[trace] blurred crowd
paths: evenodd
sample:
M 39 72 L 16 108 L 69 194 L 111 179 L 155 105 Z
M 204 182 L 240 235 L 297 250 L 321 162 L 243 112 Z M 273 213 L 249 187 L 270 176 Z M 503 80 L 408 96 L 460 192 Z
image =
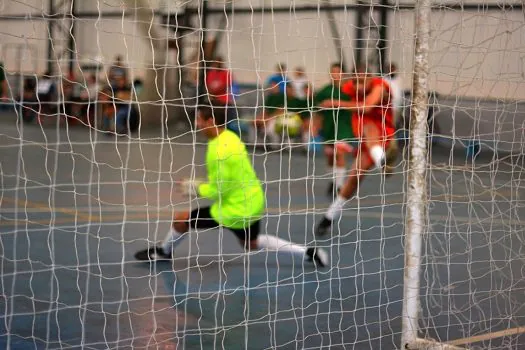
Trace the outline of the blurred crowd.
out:
M 48 119 L 56 119 L 57 115 L 64 116 L 63 120 L 69 124 L 84 124 L 93 127 L 96 123 L 101 122 L 98 128 L 109 133 L 115 133 L 124 135 L 137 129 L 139 124 L 139 113 L 133 102 L 142 88 L 142 83 L 139 79 L 131 82 L 129 78 L 128 69 L 124 63 L 121 56 L 117 56 L 114 62 L 102 76 L 95 71 L 88 71 L 78 76 L 71 74 L 64 76 L 53 74 L 49 71 L 39 76 L 33 75 L 25 76 L 20 89 L 9 89 L 3 66 L 0 70 L 0 91 L 4 102 L 11 99 L 15 102 L 22 121 L 27 123 L 36 122 L 41 123 Z M 12 90 L 12 97 L 8 92 Z
M 58 114 L 63 115 L 68 123 L 81 123 L 90 126 L 97 124 L 97 128 L 110 133 L 127 134 L 137 129 L 139 124 L 139 113 L 135 102 L 143 87 L 141 80 L 130 81 L 129 71 L 121 56 L 117 56 L 111 66 L 102 75 L 97 71 L 85 72 L 79 76 L 61 76 L 47 72 L 39 76 L 26 76 L 17 95 L 8 96 L 9 89 L 3 67 L 0 66 L 0 97 L 4 102 L 11 98 L 17 103 L 21 112 L 21 119 L 25 122 L 41 122 Z M 305 144 L 323 140 L 323 131 L 340 122 L 334 120 L 327 122 L 327 114 L 319 113 L 320 104 L 323 100 L 334 97 L 334 93 L 340 98 L 344 99 L 345 95 L 338 92 L 346 82 L 352 80 L 352 72 L 345 72 L 342 65 L 338 62 L 331 64 L 327 71 L 329 82 L 324 86 L 315 89 L 303 67 L 295 67 L 290 71 L 284 63 L 277 64 L 274 72 L 267 77 L 264 86 L 259 88 L 262 93 L 262 98 L 257 104 L 258 113 L 253 119 L 253 107 L 251 116 L 242 115 L 239 105 L 241 90 L 232 73 L 227 67 L 222 57 L 216 56 L 209 63 L 205 73 L 205 86 L 207 94 L 216 104 L 222 105 L 227 109 L 228 127 L 238 132 L 245 130 L 252 140 L 262 133 L 273 144 L 278 143 L 282 137 L 278 133 L 276 126 L 279 116 L 286 114 L 292 114 L 299 117 L 302 122 L 299 138 Z M 396 65 L 392 63 L 387 65 L 389 71 L 381 77 L 389 84 L 391 93 L 391 103 L 397 115 L 402 111 L 403 97 Z M 346 137 L 352 137 L 352 132 L 342 127 Z M 330 118 L 339 120 L 339 116 L 332 113 Z M 342 117 L 348 116 L 343 110 Z M 342 121 L 346 125 L 350 122 Z

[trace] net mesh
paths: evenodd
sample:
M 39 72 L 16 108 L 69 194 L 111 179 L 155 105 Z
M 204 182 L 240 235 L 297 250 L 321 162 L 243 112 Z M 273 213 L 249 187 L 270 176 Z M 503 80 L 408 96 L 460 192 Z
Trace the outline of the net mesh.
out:
M 42 1 L 2 2 L 0 45 L 6 84 L 2 86 L 0 149 L 1 212 L 0 231 L 0 348 L 123 348 L 127 347 L 178 348 L 398 348 L 402 322 L 405 209 L 413 64 L 414 10 L 413 3 L 346 3 L 342 1 L 211 1 L 205 6 L 197 1 L 65 1 L 54 6 Z M 451 2 L 434 7 L 431 20 L 430 69 L 427 230 L 423 238 L 419 331 L 421 337 L 476 348 L 519 349 L 524 346 L 523 248 L 524 226 L 523 182 L 525 131 L 523 55 L 525 51 L 522 4 Z M 347 204 L 332 236 L 316 238 L 313 231 L 335 196 L 325 190 L 334 177 L 313 121 L 304 137 L 295 134 L 296 124 L 255 132 L 253 122 L 268 106 L 268 77 L 276 72 L 276 64 L 286 65 L 291 79 L 305 97 L 309 117 L 317 107 L 310 95 L 330 83 L 330 63 L 341 62 L 348 70 L 359 63 L 389 79 L 390 61 L 397 66 L 399 157 L 390 177 L 372 170 Z M 245 142 L 266 194 L 267 208 L 260 231 L 300 244 L 323 247 L 330 255 L 329 267 L 320 270 L 297 258 L 269 251 L 246 252 L 227 229 L 201 230 L 176 248 L 174 261 L 147 265 L 133 260 L 134 252 L 162 240 L 170 226 L 173 211 L 205 207 L 209 202 L 192 200 L 175 191 L 182 178 L 206 176 L 206 140 L 195 130 L 194 117 L 198 99 L 215 93 L 212 86 L 201 87 L 203 67 L 220 60 L 234 77 L 230 88 L 240 121 L 229 125 Z M 297 67 L 304 68 L 306 79 L 295 74 Z M 345 175 L 353 158 L 347 154 Z

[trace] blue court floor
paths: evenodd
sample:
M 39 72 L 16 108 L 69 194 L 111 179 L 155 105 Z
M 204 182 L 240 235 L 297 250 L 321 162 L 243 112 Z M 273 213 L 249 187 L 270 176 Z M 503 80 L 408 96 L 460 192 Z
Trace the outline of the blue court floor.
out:
M 88 349 L 145 348 L 178 349 L 396 349 L 400 342 L 404 255 L 403 244 L 407 163 L 404 156 L 390 179 L 373 172 L 363 183 L 357 197 L 349 205 L 338 225 L 339 235 L 315 242 L 313 228 L 330 201 L 325 192 L 328 182 L 324 158 L 286 150 L 252 152 L 255 167 L 266 188 L 268 207 L 262 231 L 303 244 L 318 244 L 330 251 L 331 267 L 317 270 L 312 265 L 280 254 L 264 252 L 244 253 L 233 235 L 223 229 L 198 232 L 176 249 L 176 260 L 152 265 L 133 261 L 133 253 L 163 238 L 169 227 L 172 210 L 207 204 L 192 202 L 175 191 L 174 181 L 191 174 L 204 175 L 204 145 L 201 140 L 195 145 L 191 134 L 164 139 L 148 131 L 133 139 L 108 137 L 80 128 L 54 128 L 3 122 L 0 134 L 1 215 L 0 228 L 0 348 L 25 349 L 84 348 Z M 525 243 L 524 159 L 507 155 L 481 154 L 474 164 L 466 162 L 462 149 L 433 148 L 429 172 L 428 235 L 424 238 L 421 283 L 422 336 L 447 342 L 525 325 Z M 473 344 L 472 348 L 525 348 L 525 337 L 518 333 Z

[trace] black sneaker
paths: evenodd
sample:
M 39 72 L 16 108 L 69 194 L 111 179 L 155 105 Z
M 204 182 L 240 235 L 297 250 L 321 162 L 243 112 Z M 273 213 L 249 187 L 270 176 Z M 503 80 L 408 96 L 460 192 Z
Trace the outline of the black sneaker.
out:
M 319 248 L 308 248 L 306 252 L 306 256 L 308 257 L 308 261 L 312 261 L 315 264 L 320 267 L 324 267 L 328 265 L 329 261 L 328 255 L 323 249 Z
M 324 236 L 330 233 L 332 224 L 332 221 L 326 218 L 327 217 L 322 217 L 324 218 L 320 221 L 315 230 L 315 235 L 318 236 Z
M 152 247 L 147 249 L 140 251 L 135 254 L 135 259 L 139 260 L 140 261 L 152 261 L 167 260 L 171 260 L 172 256 L 164 253 L 163 249 L 160 247 Z

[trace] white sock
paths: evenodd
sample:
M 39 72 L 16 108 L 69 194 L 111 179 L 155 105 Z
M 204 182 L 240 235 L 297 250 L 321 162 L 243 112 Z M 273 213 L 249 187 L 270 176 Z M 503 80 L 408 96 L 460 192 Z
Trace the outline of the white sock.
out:
M 325 217 L 331 221 L 338 219 L 341 215 L 346 199 L 340 195 L 338 195 L 334 201 L 330 206 L 328 210 L 325 215 Z
M 300 257 L 304 257 L 307 249 L 305 246 L 300 245 L 284 240 L 272 235 L 264 234 L 260 234 L 257 239 L 258 248 L 263 249 L 282 252 L 286 252 Z
M 163 242 L 162 247 L 163 250 L 165 254 L 170 255 L 171 255 L 172 250 L 181 243 L 184 239 L 185 234 L 180 233 L 177 231 L 172 227 L 168 233 L 167 234 Z
M 335 170 L 335 186 L 337 189 L 343 186 L 346 180 L 346 168 L 344 167 L 336 167 Z
M 374 162 L 377 168 L 381 168 L 384 162 L 386 155 L 384 150 L 382 146 L 376 145 L 371 147 L 369 151 L 370 155 Z

